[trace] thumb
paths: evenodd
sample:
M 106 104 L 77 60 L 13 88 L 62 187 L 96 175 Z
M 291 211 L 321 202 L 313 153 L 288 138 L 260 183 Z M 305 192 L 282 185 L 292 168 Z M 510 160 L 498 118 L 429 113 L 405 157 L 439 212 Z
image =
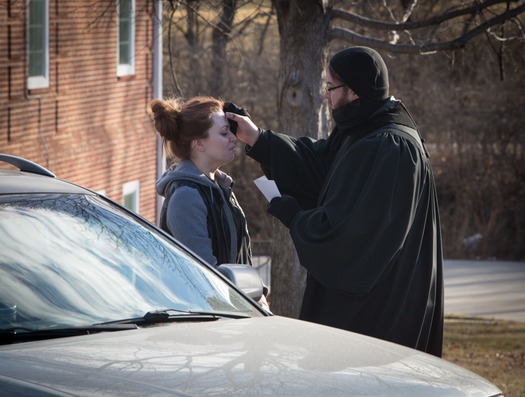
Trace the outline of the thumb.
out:
M 253 146 L 257 140 L 259 136 L 260 132 L 259 128 L 257 127 L 249 117 L 230 112 L 226 112 L 225 115 L 227 119 L 236 122 L 237 126 L 236 134 L 238 139 L 244 143 L 248 145 Z

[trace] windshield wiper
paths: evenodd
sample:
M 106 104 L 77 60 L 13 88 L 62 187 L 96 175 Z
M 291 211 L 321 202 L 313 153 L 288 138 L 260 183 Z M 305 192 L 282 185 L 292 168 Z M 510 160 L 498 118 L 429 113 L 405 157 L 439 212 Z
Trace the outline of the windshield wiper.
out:
M 158 316 L 160 316 L 168 319 L 168 320 L 180 318 L 186 316 L 212 316 L 218 318 L 226 318 L 237 319 L 250 318 L 250 315 L 245 314 L 230 312 L 203 311 L 182 310 L 178 309 L 161 309 L 163 310 L 148 311 L 144 316 L 144 318 L 149 318 L 153 319 Z
M 173 309 L 164 309 L 149 311 L 142 317 L 118 320 L 105 322 L 100 324 L 125 324 L 148 325 L 175 321 L 179 322 L 190 321 L 215 321 L 223 318 L 238 319 L 249 318 L 249 315 L 229 312 L 219 312 L 197 311 Z
M 222 312 L 197 311 L 173 309 L 151 310 L 141 317 L 110 321 L 86 326 L 82 326 L 59 328 L 47 328 L 35 329 L 15 326 L 10 328 L 0 329 L 0 345 L 30 341 L 92 334 L 102 332 L 109 332 L 136 329 L 140 326 L 144 326 L 175 321 L 181 322 L 192 321 L 200 322 L 207 321 L 214 321 L 225 318 L 232 319 L 237 319 L 250 318 L 250 316 L 242 313 Z
M 138 328 L 136 324 L 128 323 L 117 323 L 115 324 L 95 324 L 87 326 L 81 326 L 61 328 L 49 328 L 35 329 L 23 327 L 15 327 L 3 329 L 0 329 L 0 344 L 6 344 L 38 340 L 58 338 L 72 336 L 87 335 L 102 332 L 110 332 L 135 329 Z

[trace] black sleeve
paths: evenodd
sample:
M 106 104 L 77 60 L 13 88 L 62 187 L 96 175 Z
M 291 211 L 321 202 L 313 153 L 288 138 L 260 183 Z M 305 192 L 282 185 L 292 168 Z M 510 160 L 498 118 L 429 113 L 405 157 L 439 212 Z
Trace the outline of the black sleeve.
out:
M 317 205 L 318 196 L 333 158 L 334 138 L 317 140 L 307 137 L 297 138 L 267 130 L 262 132 L 255 145 L 247 151 L 247 155 L 259 162 L 266 176 L 274 180 L 282 193 L 295 197 L 302 207 L 306 209 L 313 208 Z

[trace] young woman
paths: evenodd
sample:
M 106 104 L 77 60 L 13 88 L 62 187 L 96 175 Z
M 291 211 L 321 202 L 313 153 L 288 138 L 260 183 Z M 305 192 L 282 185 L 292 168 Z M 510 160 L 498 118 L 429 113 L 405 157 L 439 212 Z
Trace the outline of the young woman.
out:
M 149 110 L 153 117 L 155 128 L 162 138 L 168 157 L 176 157 L 181 161 L 168 169 L 157 182 L 157 192 L 165 198 L 159 225 L 214 267 L 224 263 L 251 264 L 251 250 L 246 218 L 232 191 L 232 178 L 218 168 L 232 161 L 235 155 L 236 137 L 230 129 L 230 125 L 223 111 L 224 104 L 221 100 L 210 97 L 195 97 L 185 102 L 181 99 L 165 100 L 155 100 L 150 103 Z

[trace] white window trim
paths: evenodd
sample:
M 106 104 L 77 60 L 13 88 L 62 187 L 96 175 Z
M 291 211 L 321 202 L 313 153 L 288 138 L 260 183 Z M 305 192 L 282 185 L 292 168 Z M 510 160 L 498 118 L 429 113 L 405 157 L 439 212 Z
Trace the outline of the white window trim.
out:
M 130 32 L 131 57 L 128 64 L 120 64 L 120 1 L 117 2 L 117 67 L 117 76 L 126 76 L 135 74 L 135 0 L 131 0 L 131 17 Z
M 124 206 L 125 196 L 132 195 L 134 195 L 136 199 L 135 202 L 136 203 L 135 208 L 131 208 L 125 207 L 137 213 L 139 213 L 140 205 L 140 181 L 136 180 L 135 181 L 131 181 L 123 184 L 122 187 L 122 202 Z
M 27 82 L 27 89 L 49 88 L 49 0 L 43 0 L 45 4 L 44 5 L 44 24 L 45 22 L 44 34 L 42 38 L 43 44 L 43 55 L 44 59 L 45 75 L 40 76 L 28 77 Z M 29 25 L 30 21 L 29 8 L 29 4 L 32 0 L 27 0 L 27 35 L 28 39 L 27 44 L 27 62 L 28 74 L 29 72 Z

